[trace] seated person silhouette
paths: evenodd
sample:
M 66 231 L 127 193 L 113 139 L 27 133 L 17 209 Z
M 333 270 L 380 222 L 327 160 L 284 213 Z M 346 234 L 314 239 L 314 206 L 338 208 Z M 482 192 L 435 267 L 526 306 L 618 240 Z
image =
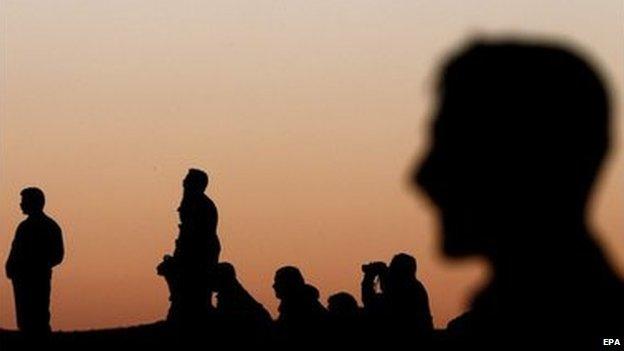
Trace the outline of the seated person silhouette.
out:
M 29 342 L 43 341 L 48 337 L 51 330 L 50 325 L 50 313 L 49 309 L 50 301 L 52 268 L 62 262 L 64 255 L 64 249 L 61 229 L 55 221 L 44 213 L 45 198 L 44 194 L 40 189 L 32 187 L 21 190 L 21 200 L 20 207 L 27 218 L 18 225 L 5 268 L 7 276 L 13 283 L 17 321 L 18 328 Z
M 206 320 L 213 308 L 211 304 L 212 288 L 211 280 L 213 280 L 221 248 L 217 234 L 218 212 L 214 203 L 204 192 L 208 185 L 208 177 L 206 173 L 197 169 L 190 169 L 183 182 L 183 198 L 178 209 L 180 221 L 179 232 L 173 256 L 167 255 L 157 269 L 159 274 L 165 277 L 169 286 L 171 304 L 168 316 L 168 321 L 187 326 L 200 324 Z
M 511 40 L 507 41 L 476 41 L 448 60 L 442 71 L 439 89 L 439 101 L 432 128 L 430 150 L 415 174 L 415 180 L 430 198 L 439 211 L 444 252 L 451 257 L 482 256 L 491 264 L 492 279 L 473 301 L 470 311 L 448 329 L 450 348 L 487 350 L 516 348 L 521 349 L 596 350 L 602 347 L 602 339 L 624 335 L 624 293 L 622 282 L 609 265 L 592 237 L 587 221 L 587 205 L 594 181 L 609 145 L 609 106 L 607 94 L 600 78 L 586 61 L 570 50 L 552 45 Z
M 333 295 L 328 298 L 328 310 L 329 330 L 328 339 L 331 343 L 332 348 L 337 347 L 359 348 L 364 344 L 361 338 L 364 333 L 361 308 L 358 305 L 356 300 L 351 294 L 344 292 L 340 292 Z
M 375 262 L 363 266 L 364 277 L 361 285 L 362 289 L 362 298 L 370 328 L 377 329 L 385 339 L 380 341 L 387 347 L 389 346 L 393 348 L 402 345 L 422 346 L 428 343 L 433 329 L 432 315 L 430 311 L 428 295 L 423 285 L 416 277 L 416 261 L 414 257 L 404 253 L 400 253 L 394 256 L 388 268 L 383 262 Z M 379 292 L 375 291 L 375 279 L 379 280 Z
M 319 301 L 319 293 L 316 288 L 306 283 L 298 268 L 291 266 L 285 266 L 276 271 L 273 287 L 276 296 L 280 301 L 278 318 L 276 322 L 276 337 L 280 346 L 285 348 L 318 346 L 320 339 L 325 337 L 325 325 L 327 321 L 327 311 Z
M 233 346 L 254 345 L 267 345 L 271 340 L 272 327 L 273 321 L 268 311 L 247 292 L 238 280 L 234 268 L 230 263 L 222 262 L 217 265 L 216 293 L 216 307 L 222 332 L 222 336 L 225 345 Z

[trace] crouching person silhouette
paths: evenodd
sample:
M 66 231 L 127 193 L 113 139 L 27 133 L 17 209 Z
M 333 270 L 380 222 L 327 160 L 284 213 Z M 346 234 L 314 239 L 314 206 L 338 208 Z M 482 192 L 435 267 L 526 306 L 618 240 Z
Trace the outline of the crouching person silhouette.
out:
M 178 209 L 180 221 L 179 228 L 179 234 L 173 256 L 166 255 L 163 261 L 157 268 L 158 274 L 165 277 L 170 291 L 170 299 L 171 303 L 167 320 L 180 328 L 187 330 L 199 327 L 208 321 L 213 309 L 211 301 L 214 281 L 214 277 L 220 251 L 220 245 L 217 234 L 218 212 L 214 203 L 204 192 L 208 184 L 208 177 L 206 173 L 197 169 L 190 169 L 183 182 L 183 198 Z
M 319 302 L 319 291 L 313 286 L 306 283 L 302 274 L 299 269 L 293 266 L 284 266 L 276 271 L 273 286 L 276 297 L 281 301 L 278 308 L 279 315 L 276 321 L 276 336 L 279 349 L 289 350 L 296 349 L 312 349 L 316 350 L 322 348 L 322 341 L 326 335 L 327 313 L 326 308 Z
M 365 340 L 361 337 L 366 335 L 363 327 L 362 312 L 355 298 L 350 294 L 346 292 L 340 292 L 330 296 L 327 301 L 328 303 L 328 332 L 327 336 L 328 342 L 328 346 L 334 349 L 349 349 L 358 350 L 365 349 L 366 343 L 370 340 Z
M 217 292 L 216 301 L 216 308 L 219 319 L 219 329 L 223 344 L 230 348 L 243 347 L 267 347 L 272 339 L 272 327 L 273 321 L 268 311 L 245 289 L 237 278 L 234 266 L 226 261 L 218 264 L 215 287 Z
M 62 262 L 64 255 L 64 249 L 61 229 L 57 223 L 43 212 L 45 201 L 44 193 L 39 188 L 27 188 L 21 191 L 21 209 L 27 217 L 17 228 L 6 265 L 6 275 L 12 282 L 14 291 L 17 325 L 27 342 L 37 342 L 46 340 L 51 332 L 49 307 L 50 303 L 52 268 Z

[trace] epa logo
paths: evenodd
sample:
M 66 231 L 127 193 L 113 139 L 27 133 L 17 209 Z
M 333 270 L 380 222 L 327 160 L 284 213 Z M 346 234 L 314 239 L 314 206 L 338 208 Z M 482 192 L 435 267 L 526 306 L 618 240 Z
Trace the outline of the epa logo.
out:
M 603 339 L 603 345 L 608 346 L 620 346 L 621 344 L 619 339 L 616 339 L 607 338 Z

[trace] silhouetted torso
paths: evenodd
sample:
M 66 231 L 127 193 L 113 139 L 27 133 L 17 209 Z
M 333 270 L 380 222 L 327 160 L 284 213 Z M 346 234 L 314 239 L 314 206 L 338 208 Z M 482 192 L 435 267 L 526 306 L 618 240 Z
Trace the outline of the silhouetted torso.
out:
M 7 269 L 11 271 L 12 279 L 23 279 L 33 276 L 49 278 L 53 267 L 57 265 L 62 261 L 64 254 L 62 235 L 61 229 L 55 221 L 43 213 L 32 215 L 18 225 L 7 263 Z
M 220 245 L 217 234 L 218 212 L 214 202 L 204 194 L 185 194 L 178 210 L 181 223 L 179 226 L 180 230 L 173 256 L 189 269 L 197 269 L 208 270 L 215 266 L 218 262 L 218 257 L 220 250 Z
M 410 334 L 416 337 L 430 333 L 433 329 L 432 317 L 429 306 L 429 301 L 427 293 L 422 283 L 415 279 L 404 282 L 391 290 L 386 294 L 385 303 L 392 319 L 391 323 L 396 331 L 404 331 L 404 334 Z

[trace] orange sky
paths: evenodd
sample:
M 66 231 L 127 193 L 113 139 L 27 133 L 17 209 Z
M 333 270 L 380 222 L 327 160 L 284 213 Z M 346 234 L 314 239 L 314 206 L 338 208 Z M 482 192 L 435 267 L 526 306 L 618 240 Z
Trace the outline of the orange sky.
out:
M 433 96 L 432 87 L 440 57 L 464 40 L 478 33 L 508 33 L 541 34 L 574 42 L 591 53 L 610 80 L 618 118 L 621 114 L 624 83 L 624 43 L 621 39 L 624 5 L 619 1 L 518 1 L 514 4 L 480 0 L 464 4 L 449 0 L 425 1 L 157 1 L 151 0 L 53 1 L 6 0 L 0 3 L 2 15 L 2 62 L 0 98 L 0 263 L 5 261 L 16 226 L 22 218 L 19 209 L 19 189 L 29 185 L 42 186 L 48 197 L 47 210 L 64 228 L 67 259 L 54 275 L 52 308 L 54 329 L 86 329 L 151 322 L 165 316 L 168 303 L 165 282 L 154 273 L 157 262 L 173 248 L 182 178 L 190 166 L 207 169 L 212 180 L 209 192 L 222 214 L 219 230 L 224 249 L 221 257 L 234 263 L 245 286 L 274 313 L 276 304 L 271 287 L 273 273 L 280 265 L 297 264 L 325 298 L 342 289 L 359 297 L 360 265 L 371 260 L 387 260 L 401 250 L 418 256 L 420 278 L 428 288 L 436 325 L 441 326 L 464 309 L 467 299 L 485 277 L 485 268 L 477 262 L 449 262 L 438 254 L 435 220 L 425 201 L 407 185 L 407 173 L 426 143 L 426 123 Z M 600 239 L 620 271 L 624 273 L 623 202 L 624 153 L 619 143 L 603 178 L 593 214 Z M 14 327 L 13 297 L 8 279 L 0 276 L 0 327 Z M 617 119 L 615 129 L 624 130 L 622 118 Z

